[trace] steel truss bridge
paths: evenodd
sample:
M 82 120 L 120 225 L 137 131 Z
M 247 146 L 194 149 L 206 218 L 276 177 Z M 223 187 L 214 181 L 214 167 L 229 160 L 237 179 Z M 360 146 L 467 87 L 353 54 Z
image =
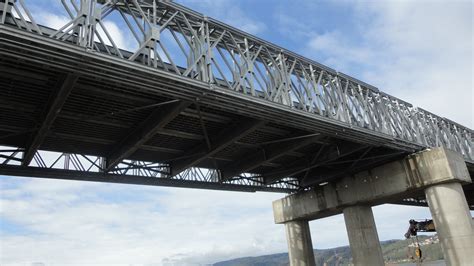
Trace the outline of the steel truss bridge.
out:
M 344 176 L 385 163 L 425 148 L 443 146 L 461 153 L 472 172 L 474 159 L 471 129 L 417 107 L 381 91 L 373 86 L 175 3 L 151 0 L 61 0 L 62 11 L 53 9 L 56 16 L 65 19 L 61 26 L 51 28 L 41 25 L 42 16 L 32 0 L 0 0 L 0 174 L 106 182 L 228 190 L 290 192 L 326 184 Z M 119 37 L 113 34 L 114 24 L 133 44 L 124 45 Z M 417 205 L 425 202 L 415 195 L 401 203 Z M 471 195 L 470 206 L 474 205 Z

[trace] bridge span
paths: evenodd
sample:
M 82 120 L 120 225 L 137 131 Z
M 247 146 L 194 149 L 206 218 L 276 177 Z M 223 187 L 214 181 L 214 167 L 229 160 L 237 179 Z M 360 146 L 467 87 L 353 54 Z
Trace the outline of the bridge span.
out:
M 474 173 L 474 155 L 471 129 L 412 105 L 357 79 L 172 2 L 149 0 L 97 0 L 61 1 L 63 24 L 53 28 L 43 25 L 41 16 L 35 12 L 34 1 L 22 0 L 0 0 L 0 174 L 88 181 L 242 191 L 265 191 L 294 193 L 298 195 L 339 184 L 344 180 L 407 158 L 412 154 L 432 148 L 443 147 L 456 153 L 462 161 L 461 169 Z M 383 202 L 427 206 L 427 198 L 421 186 L 395 197 L 383 198 Z M 466 208 L 474 209 L 474 187 L 467 178 L 461 180 L 467 201 Z M 134 43 L 123 46 L 111 30 L 111 24 L 119 26 Z

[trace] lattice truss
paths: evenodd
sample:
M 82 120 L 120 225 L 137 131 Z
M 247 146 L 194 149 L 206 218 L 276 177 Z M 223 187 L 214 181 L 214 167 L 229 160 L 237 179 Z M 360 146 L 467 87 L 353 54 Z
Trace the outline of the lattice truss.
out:
M 90 50 L 142 64 L 146 66 L 163 70 L 181 77 L 202 81 L 214 89 L 231 90 L 250 96 L 285 105 L 346 124 L 350 127 L 360 127 L 389 135 L 398 140 L 427 147 L 443 146 L 461 153 L 469 161 L 474 160 L 472 145 L 472 130 L 447 119 L 443 118 L 382 92 L 370 85 L 234 28 L 173 3 L 153 0 L 62 0 L 61 3 L 68 18 L 64 25 L 56 29 L 39 26 L 33 10 L 26 8 L 35 1 L 16 0 L 0 0 L 0 23 L 14 24 L 19 28 L 65 42 L 72 43 Z M 119 41 L 111 32 L 108 21 L 112 21 L 121 28 L 134 43 L 120 46 Z M 9 20 L 9 15 L 15 18 Z
M 252 191 L 263 190 L 281 192 L 286 192 L 295 191 L 300 188 L 296 179 L 288 178 L 283 179 L 276 183 L 272 184 L 265 184 L 263 178 L 257 175 L 247 174 L 242 174 L 235 178 L 223 181 L 220 177 L 218 170 L 198 168 L 195 167 L 187 169 L 175 176 L 170 175 L 169 165 L 153 162 L 149 162 L 133 160 L 124 160 L 112 169 L 106 172 L 106 159 L 103 157 L 69 153 L 62 153 L 38 150 L 34 155 L 33 159 L 29 166 L 47 170 L 48 177 L 52 177 L 56 170 L 59 175 L 67 173 L 59 170 L 74 171 L 80 171 L 82 176 L 85 173 L 90 173 L 92 177 L 97 177 L 97 181 L 122 183 L 119 179 L 114 181 L 114 177 L 122 176 L 139 177 L 146 177 L 146 181 L 137 180 L 137 184 L 160 185 L 167 185 L 189 187 L 217 189 L 224 189 L 235 190 Z M 0 146 L 0 165 L 7 166 L 7 165 L 16 166 L 21 165 L 24 149 Z M 129 178 L 125 183 L 132 183 Z M 162 183 L 159 181 L 167 181 Z M 175 183 L 172 181 L 180 181 Z

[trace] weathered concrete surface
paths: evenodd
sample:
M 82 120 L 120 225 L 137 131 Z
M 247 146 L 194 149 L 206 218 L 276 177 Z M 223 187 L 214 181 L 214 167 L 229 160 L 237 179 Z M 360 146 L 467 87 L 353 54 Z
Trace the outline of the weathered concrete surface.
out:
M 384 265 L 383 257 L 371 206 L 352 206 L 344 209 L 343 212 L 348 235 L 353 262 L 355 266 L 380 265 Z
M 286 233 L 289 253 L 290 266 L 315 266 L 315 261 L 310 232 L 309 225 L 307 221 L 292 221 L 285 224 Z
M 425 193 L 435 226 L 443 251 L 447 265 L 456 266 L 463 266 L 474 265 L 474 223 L 470 214 L 463 189 L 459 183 L 450 183 L 444 184 L 434 185 L 426 189 Z
M 401 160 L 386 164 L 368 171 L 361 172 L 353 176 L 347 177 L 337 182 L 303 192 L 294 194 L 273 202 L 274 218 L 276 223 L 283 223 L 296 220 L 310 220 L 329 216 L 341 213 L 345 207 L 356 205 L 375 205 L 406 197 L 409 193 L 418 191 L 431 185 L 454 182 L 472 182 L 462 156 L 456 152 L 442 148 L 436 148 L 411 155 Z

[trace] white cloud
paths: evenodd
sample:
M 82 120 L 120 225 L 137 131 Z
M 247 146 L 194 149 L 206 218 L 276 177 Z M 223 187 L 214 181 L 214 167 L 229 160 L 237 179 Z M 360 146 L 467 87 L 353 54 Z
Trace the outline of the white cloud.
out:
M 313 34 L 308 44 L 312 52 L 322 52 L 326 54 L 328 58 L 323 62 L 326 64 L 337 69 L 342 69 L 349 68 L 353 64 L 357 64 L 360 62 L 366 62 L 374 59 L 373 52 L 368 49 L 368 47 L 359 47 L 355 48 L 350 44 L 350 40 L 338 31 L 333 31 L 320 34 Z
M 179 265 L 192 265 L 192 263 L 210 263 L 224 259 L 242 256 L 266 254 L 285 250 L 286 246 L 283 226 L 273 224 L 271 202 L 283 195 L 270 193 L 245 193 L 176 189 L 123 185 L 101 184 L 82 182 L 34 179 L 4 178 L 1 183 L 0 214 L 2 220 L 12 223 L 26 230 L 26 234 L 14 233 L 3 235 L 0 259 L 1 264 L 24 262 L 43 262 L 47 264 L 63 264 L 72 262 L 80 264 L 91 263 L 95 265 L 111 263 L 138 264 L 143 265 L 153 263 L 160 265 L 163 260 L 175 261 Z M 7 187 L 8 183 L 16 183 L 14 187 Z
M 325 63 L 343 72 L 361 72 L 362 76 L 358 78 L 377 86 L 382 90 L 390 93 L 413 104 L 472 128 L 474 124 L 473 117 L 473 55 L 472 51 L 473 43 L 472 2 L 468 1 L 443 2 L 439 1 L 386 1 L 382 2 L 358 2 L 354 10 L 360 25 L 355 25 L 351 34 L 361 38 L 346 37 L 348 33 L 337 30 L 320 34 L 309 31 L 311 36 L 307 46 L 311 52 L 309 54 L 318 57 L 325 56 Z
M 38 19 L 37 23 L 54 29 L 59 29 L 66 25 L 70 20 L 68 17 L 51 13 L 43 12 L 36 17 Z
M 175 265 L 201 265 L 238 257 L 263 255 L 287 251 L 284 225 L 274 225 L 271 202 L 285 195 L 272 193 L 246 193 L 166 188 L 39 179 L 2 177 L 0 181 L 0 214 L 2 230 L 0 249 L 0 264 L 5 265 L 20 263 L 42 262 L 48 265 L 76 264 L 81 265 L 164 265 L 171 262 Z M 422 219 L 430 217 L 427 209 L 392 205 L 383 205 L 373 209 L 381 240 L 401 238 L 407 227 L 407 220 L 414 218 Z M 314 248 L 328 248 L 348 244 L 346 231 L 342 214 L 331 217 L 312 221 L 310 225 Z M 7 224 L 14 224 L 18 229 L 8 232 Z
M 454 2 L 450 3 L 436 2 L 428 2 L 418 5 L 385 6 L 382 10 L 385 18 L 379 24 L 370 34 L 374 37 L 379 36 L 385 39 L 388 51 L 393 53 L 389 61 L 377 70 L 366 73 L 367 77 L 373 77 L 376 82 L 396 93 L 401 97 L 410 101 L 439 115 L 444 116 L 470 127 L 474 127 L 473 114 L 473 62 L 472 58 L 473 40 L 473 28 L 472 19 L 473 15 L 472 2 Z
M 124 31 L 117 26 L 117 24 L 109 20 L 103 22 L 105 29 L 109 34 L 111 38 L 117 47 L 129 51 L 133 51 L 137 48 L 137 44 L 134 40 L 132 34 L 128 30 Z M 103 28 L 99 26 L 98 28 L 98 32 L 101 37 L 107 45 L 112 45 L 110 40 L 105 33 Z
M 137 47 L 136 42 L 133 41 L 133 37 L 130 32 L 121 30 L 114 21 L 106 20 L 103 23 L 105 29 L 108 33 L 113 41 L 119 48 L 127 50 L 132 51 Z M 54 14 L 44 11 L 39 13 L 37 17 L 39 24 L 55 29 L 60 29 L 70 21 L 69 17 Z M 104 29 L 99 25 L 97 27 L 97 31 L 100 36 L 107 45 L 112 45 L 110 40 L 105 33 Z

